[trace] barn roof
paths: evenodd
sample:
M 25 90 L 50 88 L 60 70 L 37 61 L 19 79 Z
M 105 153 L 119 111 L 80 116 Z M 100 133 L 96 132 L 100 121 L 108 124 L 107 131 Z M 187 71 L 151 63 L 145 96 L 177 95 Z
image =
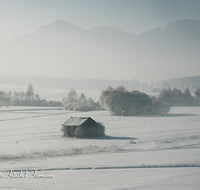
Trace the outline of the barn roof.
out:
M 89 117 L 72 117 L 68 119 L 63 125 L 72 126 L 81 126 L 86 120 L 90 119 L 93 120 Z M 93 121 L 95 122 L 94 119 Z

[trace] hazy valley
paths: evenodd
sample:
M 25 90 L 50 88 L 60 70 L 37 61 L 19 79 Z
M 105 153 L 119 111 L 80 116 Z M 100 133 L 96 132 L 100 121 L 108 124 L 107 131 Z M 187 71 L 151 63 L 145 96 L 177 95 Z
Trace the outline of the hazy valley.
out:
M 136 79 L 145 82 L 156 80 L 199 75 L 200 66 L 199 61 L 200 39 L 199 35 L 200 31 L 200 20 L 177 20 L 169 23 L 164 26 L 142 34 L 138 36 L 124 32 L 117 28 L 107 27 L 96 27 L 89 30 L 85 30 L 61 20 L 57 20 L 50 24 L 39 27 L 34 33 L 30 33 L 16 38 L 5 44 L 0 46 L 0 60 L 3 65 L 0 74 L 21 74 L 26 75 L 56 77 L 76 79 L 84 78 L 115 79 L 122 79 L 129 80 Z

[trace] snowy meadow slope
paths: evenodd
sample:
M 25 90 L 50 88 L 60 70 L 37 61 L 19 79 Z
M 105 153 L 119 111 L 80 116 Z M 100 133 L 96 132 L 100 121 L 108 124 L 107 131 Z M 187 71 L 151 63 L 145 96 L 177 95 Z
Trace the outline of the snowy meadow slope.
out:
M 200 189 L 200 165 L 200 107 L 173 107 L 168 114 L 164 115 L 132 117 L 126 117 L 110 116 L 107 111 L 82 112 L 73 112 L 64 110 L 60 108 L 13 107 L 1 108 L 0 113 L 0 159 L 2 174 L 6 175 L 6 170 L 12 169 L 16 172 L 23 171 L 37 170 L 37 173 L 41 175 L 54 175 L 54 178 L 25 178 L 6 178 L 1 175 L 0 182 L 0 189 L 89 189 L 195 189 Z M 71 116 L 90 116 L 95 120 L 103 123 L 106 127 L 106 136 L 99 138 L 91 138 L 79 139 L 63 138 L 60 130 L 63 123 Z

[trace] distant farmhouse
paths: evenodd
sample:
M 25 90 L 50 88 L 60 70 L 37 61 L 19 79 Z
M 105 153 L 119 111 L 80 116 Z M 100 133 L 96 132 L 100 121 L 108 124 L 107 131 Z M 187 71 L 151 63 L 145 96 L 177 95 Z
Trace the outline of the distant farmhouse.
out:
M 71 137 L 79 138 L 88 137 L 98 137 L 104 135 L 105 129 L 105 127 L 100 123 L 98 123 L 91 118 L 89 117 L 70 117 L 62 126 L 62 130 L 64 134 L 64 136 Z

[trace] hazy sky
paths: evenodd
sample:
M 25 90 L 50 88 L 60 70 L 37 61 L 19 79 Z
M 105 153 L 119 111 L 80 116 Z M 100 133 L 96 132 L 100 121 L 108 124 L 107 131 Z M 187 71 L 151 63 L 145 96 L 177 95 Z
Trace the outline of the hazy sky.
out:
M 1 25 L 0 30 L 0 44 L 2 44 L 17 36 L 33 32 L 41 25 L 52 23 L 55 19 L 62 19 L 68 22 L 86 29 L 92 28 L 96 26 L 110 26 L 119 28 L 124 31 L 130 33 L 134 32 L 136 35 L 141 33 L 163 25 L 167 22 L 174 19 L 200 19 L 200 0 L 0 0 L 0 21 Z

